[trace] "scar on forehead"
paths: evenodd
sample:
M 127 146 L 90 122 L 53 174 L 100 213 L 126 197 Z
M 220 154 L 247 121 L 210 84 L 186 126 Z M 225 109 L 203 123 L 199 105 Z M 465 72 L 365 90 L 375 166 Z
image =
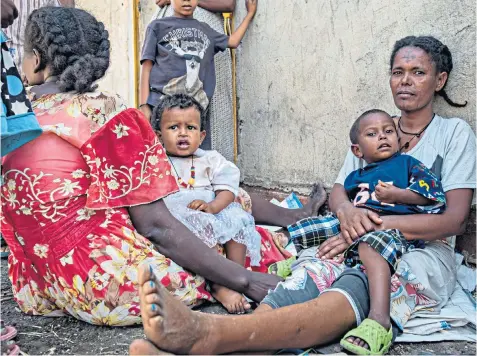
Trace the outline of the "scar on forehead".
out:
M 404 59 L 408 62 L 416 58 L 416 55 L 414 54 L 412 49 L 406 49 L 406 51 L 403 56 Z

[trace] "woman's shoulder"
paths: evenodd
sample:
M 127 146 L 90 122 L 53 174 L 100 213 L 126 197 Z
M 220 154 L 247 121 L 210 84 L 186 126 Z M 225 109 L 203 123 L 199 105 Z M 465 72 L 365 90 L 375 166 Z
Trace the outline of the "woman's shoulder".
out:
M 438 125 L 436 125 L 437 132 L 441 135 L 435 135 L 438 136 L 443 135 L 444 141 L 450 141 L 463 139 L 463 136 L 475 136 L 473 129 L 467 121 L 463 119 L 455 117 L 448 118 L 436 115 L 435 120 L 437 120 Z

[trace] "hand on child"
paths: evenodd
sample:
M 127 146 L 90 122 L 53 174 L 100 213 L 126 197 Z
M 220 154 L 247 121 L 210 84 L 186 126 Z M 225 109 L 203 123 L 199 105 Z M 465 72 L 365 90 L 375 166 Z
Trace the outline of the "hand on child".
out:
M 377 186 L 376 184 L 375 191 L 376 197 L 380 202 L 390 204 L 397 203 L 399 191 L 402 189 L 396 187 L 393 185 L 385 183 L 379 180 Z
M 161 8 L 165 7 L 163 6 L 169 5 L 171 4 L 171 0 L 155 0 L 156 5 L 160 7 Z
M 194 210 L 202 211 L 208 213 L 214 214 L 214 212 L 212 209 L 212 205 L 202 200 L 195 200 L 190 203 L 189 202 L 188 208 Z
M 254 15 L 256 13 L 257 9 L 257 4 L 258 0 L 246 0 L 246 7 L 247 11 L 249 14 Z
M 149 105 L 142 105 L 139 109 L 144 115 L 149 122 L 151 120 L 152 112 L 152 111 Z

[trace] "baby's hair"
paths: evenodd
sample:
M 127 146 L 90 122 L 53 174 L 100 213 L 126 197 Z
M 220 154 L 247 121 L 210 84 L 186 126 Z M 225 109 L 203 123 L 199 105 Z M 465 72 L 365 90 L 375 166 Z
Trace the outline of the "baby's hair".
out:
M 158 105 L 154 108 L 151 119 L 151 123 L 154 130 L 159 131 L 161 130 L 160 126 L 163 114 L 167 110 L 175 108 L 185 109 L 193 107 L 200 113 L 200 124 L 201 130 L 205 130 L 206 116 L 205 112 L 200 104 L 193 98 L 185 94 L 174 94 L 165 96 L 159 101 Z
M 391 71 L 393 66 L 395 57 L 399 50 L 405 47 L 413 47 L 420 48 L 428 54 L 435 65 L 437 74 L 444 72 L 446 72 L 449 76 L 453 68 L 452 54 L 447 46 L 437 39 L 431 36 L 408 36 L 395 43 L 390 59 L 390 63 Z M 448 104 L 454 107 L 464 107 L 467 105 L 467 101 L 463 104 L 456 103 L 451 100 L 444 89 L 447 83 L 448 79 L 447 80 L 443 87 L 436 94 L 441 96 Z
M 378 109 L 372 109 L 367 111 L 366 111 L 359 116 L 355 121 L 352 126 L 349 134 L 350 140 L 352 144 L 358 144 L 359 131 L 360 127 L 360 123 L 363 119 L 372 114 L 381 114 L 386 115 L 390 117 L 390 115 L 386 112 L 382 110 Z
M 94 16 L 83 10 L 75 8 L 53 7 L 44 7 L 31 12 L 26 25 L 24 51 L 31 54 L 36 49 L 40 60 L 38 71 L 49 67 L 52 76 L 59 76 L 59 87 L 63 92 L 75 90 L 80 93 L 93 91 L 98 86 L 93 83 L 103 77 L 109 66 L 110 52 L 110 45 L 108 32 L 102 23 L 96 20 Z

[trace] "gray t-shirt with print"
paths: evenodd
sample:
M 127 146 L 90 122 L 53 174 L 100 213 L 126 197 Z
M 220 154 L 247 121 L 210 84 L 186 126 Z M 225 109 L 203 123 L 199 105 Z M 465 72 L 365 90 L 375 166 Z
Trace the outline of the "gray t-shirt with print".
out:
M 446 119 L 436 115 L 423 136 L 413 149 L 405 153 L 412 156 L 420 161 L 427 167 L 433 171 L 441 181 L 444 192 L 456 189 L 476 189 L 476 137 L 470 126 L 466 122 L 461 119 L 455 118 Z M 367 164 L 364 160 L 358 158 L 349 150 L 344 163 L 335 182 L 336 183 L 343 185 L 346 178 L 352 171 L 362 168 Z M 455 247 L 455 235 L 447 240 L 452 246 Z
M 146 102 L 154 107 L 163 95 L 170 95 L 181 93 L 192 96 L 201 104 L 203 108 L 207 108 L 215 89 L 216 81 L 214 59 L 215 54 L 226 49 L 228 45 L 228 37 L 214 30 L 207 24 L 192 18 L 165 17 L 151 22 L 148 26 L 142 51 L 141 64 L 146 60 L 152 60 L 153 66 L 149 80 L 150 94 Z

